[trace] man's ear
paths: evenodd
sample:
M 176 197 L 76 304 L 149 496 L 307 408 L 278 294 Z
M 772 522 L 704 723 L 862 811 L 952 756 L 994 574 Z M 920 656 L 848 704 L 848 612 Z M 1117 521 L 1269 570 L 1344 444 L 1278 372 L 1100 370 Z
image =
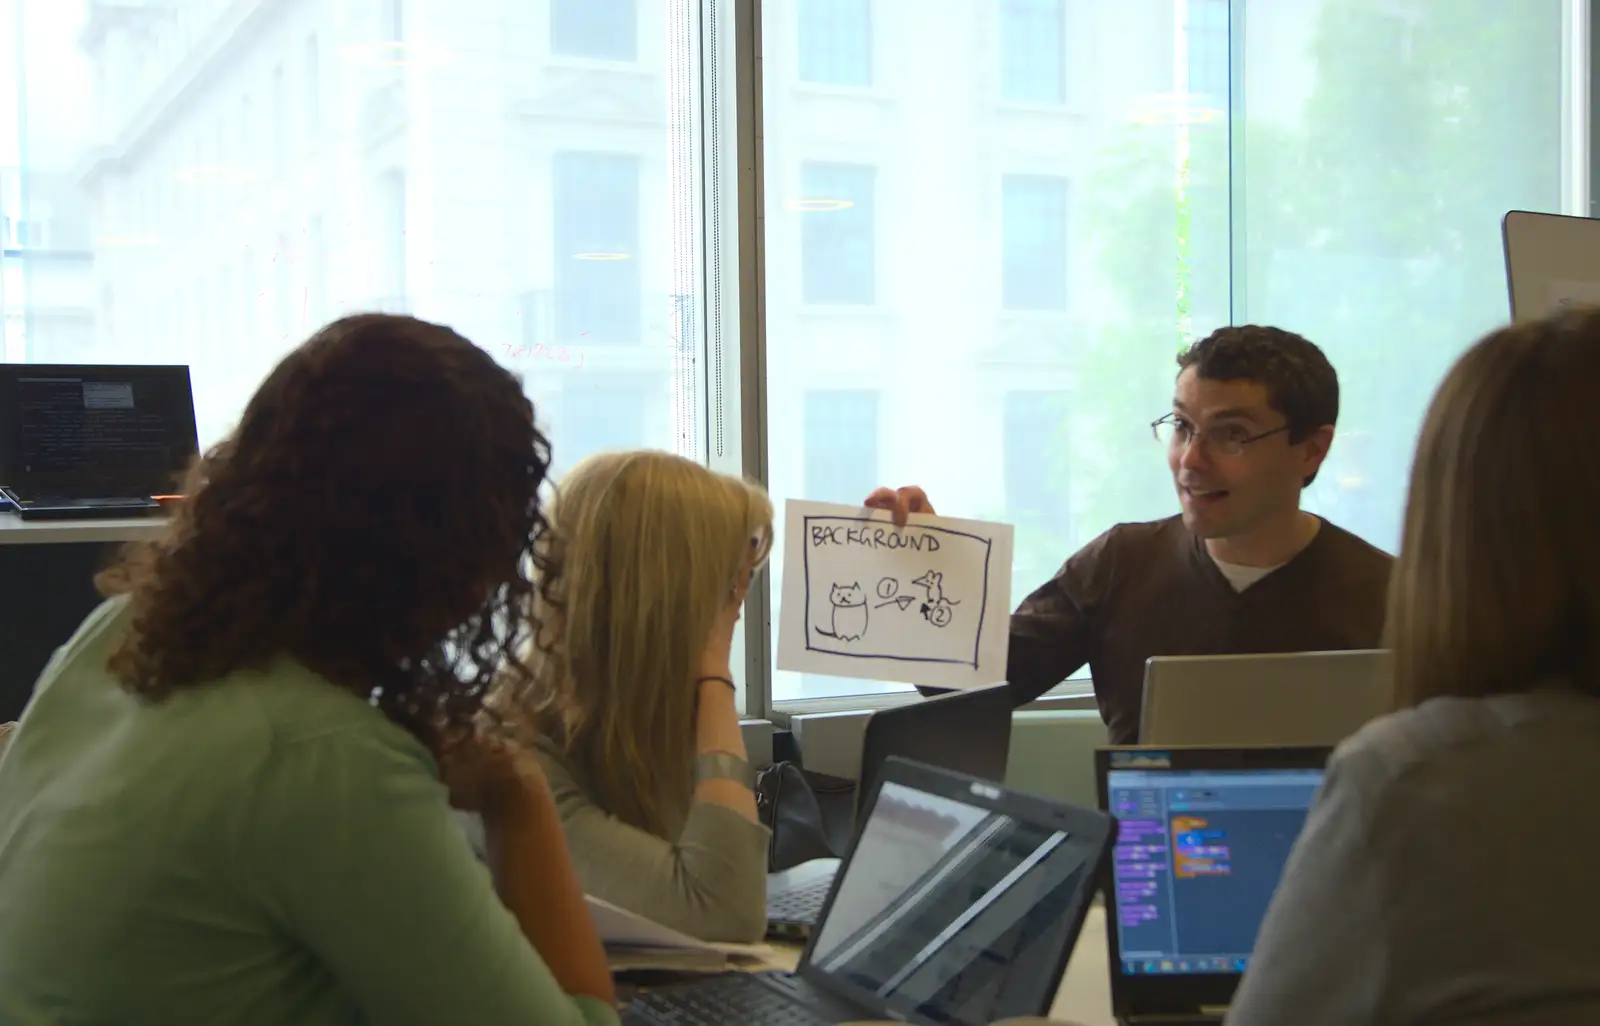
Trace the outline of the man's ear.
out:
M 1324 425 L 1309 434 L 1300 444 L 1303 462 L 1303 476 L 1308 478 L 1317 474 L 1327 456 L 1332 444 L 1335 430 L 1333 425 Z

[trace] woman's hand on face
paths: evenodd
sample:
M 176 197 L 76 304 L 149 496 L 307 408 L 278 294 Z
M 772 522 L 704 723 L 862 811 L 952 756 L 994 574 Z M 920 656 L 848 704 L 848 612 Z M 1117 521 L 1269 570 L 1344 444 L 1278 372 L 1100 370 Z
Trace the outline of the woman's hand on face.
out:
M 750 584 L 750 574 L 745 571 L 716 619 L 701 658 L 697 676 L 702 677 L 710 676 L 731 678 L 731 648 L 733 637 Z
M 511 741 L 480 735 L 452 745 L 441 759 L 441 778 L 448 788 L 450 804 L 457 809 L 491 815 L 504 805 L 508 799 L 548 792 L 548 786 L 536 761 L 531 754 Z

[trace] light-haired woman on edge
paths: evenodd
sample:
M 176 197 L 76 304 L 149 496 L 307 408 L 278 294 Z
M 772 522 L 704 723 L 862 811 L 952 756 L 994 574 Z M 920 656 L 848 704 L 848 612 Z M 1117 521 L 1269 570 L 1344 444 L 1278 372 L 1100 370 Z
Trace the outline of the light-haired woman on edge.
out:
M 1272 904 L 1228 1021 L 1233 1026 L 1415 1024 L 1559 1026 L 1600 1021 L 1600 890 L 1594 886 L 1596 852 L 1600 850 L 1600 807 L 1590 786 L 1600 775 L 1600 454 L 1591 438 L 1600 373 L 1600 309 L 1496 330 L 1461 357 L 1433 399 L 1416 453 L 1403 539 L 1387 609 L 1399 711 L 1370 725 L 1339 748 Z
M 772 539 L 772 505 L 761 489 L 668 452 L 634 451 L 597 455 L 579 464 L 563 479 L 551 511 L 561 566 L 557 602 L 539 613 L 553 633 L 524 707 L 540 731 L 537 751 L 557 801 L 575 864 L 586 892 L 690 935 L 712 941 L 753 942 L 766 932 L 765 889 L 768 832 L 759 822 L 737 709 L 730 654 L 733 633 L 752 574 L 765 562 Z

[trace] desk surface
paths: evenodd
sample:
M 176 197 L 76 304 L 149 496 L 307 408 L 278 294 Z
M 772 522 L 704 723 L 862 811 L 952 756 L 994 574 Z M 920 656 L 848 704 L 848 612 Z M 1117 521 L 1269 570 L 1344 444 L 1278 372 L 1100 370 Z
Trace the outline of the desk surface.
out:
M 1074 1026 L 1116 1026 L 1110 1000 L 1108 947 L 1104 911 L 1098 901 L 1090 910 L 1051 1009 L 1051 1020 Z M 793 971 L 802 949 L 800 945 L 776 944 L 770 967 Z
M 166 529 L 166 518 L 36 520 L 25 521 L 12 512 L 0 513 L 0 546 L 12 544 L 87 543 L 121 542 L 154 538 Z

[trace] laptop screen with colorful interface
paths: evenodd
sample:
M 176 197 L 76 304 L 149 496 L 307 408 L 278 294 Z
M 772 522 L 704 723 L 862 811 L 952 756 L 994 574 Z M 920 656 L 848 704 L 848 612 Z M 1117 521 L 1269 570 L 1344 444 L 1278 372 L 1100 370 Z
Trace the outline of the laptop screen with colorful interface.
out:
M 1138 769 L 1110 769 L 1106 780 L 1109 809 L 1120 825 L 1113 853 L 1113 883 L 1120 969 L 1126 975 L 1239 974 L 1245 970 L 1265 913 L 1323 776 L 1322 769 Z

